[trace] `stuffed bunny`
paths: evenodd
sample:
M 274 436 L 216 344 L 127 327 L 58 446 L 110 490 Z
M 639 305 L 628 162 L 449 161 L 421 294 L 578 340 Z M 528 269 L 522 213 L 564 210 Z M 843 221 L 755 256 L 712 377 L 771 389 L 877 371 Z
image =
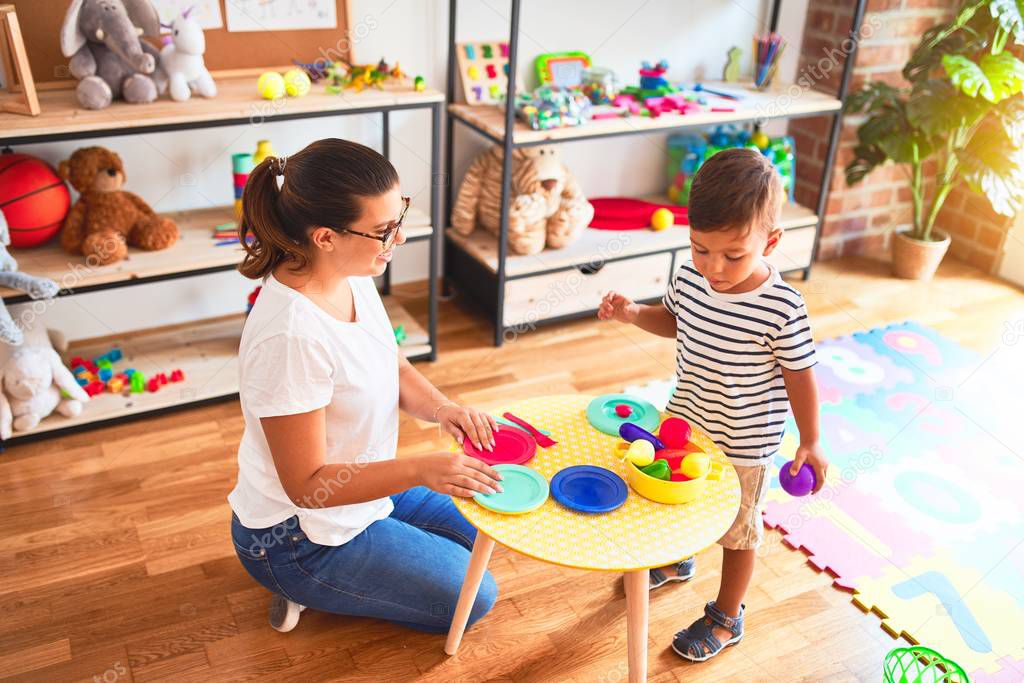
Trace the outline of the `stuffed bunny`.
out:
M 6 347 L 2 349 L 5 356 L 0 367 L 0 438 L 9 439 L 13 431 L 26 431 L 36 427 L 40 421 L 55 411 L 67 417 L 74 417 L 81 413 L 84 404 L 89 398 L 54 349 L 43 325 L 39 324 L 25 329 L 25 343 L 19 347 Z
M 206 47 L 204 34 L 197 17 L 191 15 L 194 8 L 188 7 L 167 27 L 171 34 L 164 37 L 165 44 L 160 53 L 160 63 L 169 80 L 170 97 L 177 101 L 189 100 L 193 91 L 206 98 L 215 97 L 217 92 L 216 84 L 205 65 L 203 55 Z

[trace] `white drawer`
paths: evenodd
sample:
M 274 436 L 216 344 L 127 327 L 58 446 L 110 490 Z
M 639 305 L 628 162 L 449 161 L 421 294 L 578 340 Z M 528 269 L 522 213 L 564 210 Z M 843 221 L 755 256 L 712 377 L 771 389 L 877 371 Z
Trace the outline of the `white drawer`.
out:
M 509 281 L 505 285 L 504 326 L 526 325 L 553 318 L 596 309 L 605 293 L 613 289 L 637 300 L 663 296 L 665 291 L 671 265 L 671 254 L 664 253 L 606 263 L 596 273 L 588 274 L 576 269 Z
M 804 269 L 810 265 L 812 257 L 816 230 L 814 226 L 785 230 L 783 236 L 777 247 L 767 259 L 771 263 L 781 272 Z
M 812 256 L 815 236 L 815 226 L 809 226 L 785 230 L 780 243 L 767 260 L 771 263 L 781 272 L 785 272 L 803 269 L 810 265 Z M 675 251 L 675 262 L 677 267 L 692 258 L 690 248 L 685 248 Z

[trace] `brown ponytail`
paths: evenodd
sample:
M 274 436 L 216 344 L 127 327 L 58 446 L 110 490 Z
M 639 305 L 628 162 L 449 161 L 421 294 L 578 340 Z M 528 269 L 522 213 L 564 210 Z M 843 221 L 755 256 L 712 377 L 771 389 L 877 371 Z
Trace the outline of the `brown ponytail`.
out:
M 382 195 L 398 185 L 398 175 L 391 163 L 376 151 L 354 142 L 329 137 L 313 143 L 288 158 L 268 157 L 251 172 L 242 195 L 243 210 L 239 228 L 239 236 L 246 254 L 239 268 L 241 274 L 253 279 L 264 278 L 285 261 L 296 271 L 309 264 L 309 228 L 322 226 L 337 230 L 349 227 L 360 218 L 362 209 L 360 198 Z M 283 182 L 278 189 L 279 174 Z

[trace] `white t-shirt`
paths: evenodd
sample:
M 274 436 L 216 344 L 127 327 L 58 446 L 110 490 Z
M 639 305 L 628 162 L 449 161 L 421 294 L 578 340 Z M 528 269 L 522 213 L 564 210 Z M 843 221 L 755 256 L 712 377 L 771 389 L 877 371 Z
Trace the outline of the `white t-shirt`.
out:
M 296 414 L 322 408 L 326 410 L 326 464 L 353 463 L 335 478 L 323 480 L 311 496 L 313 504 L 342 487 L 369 462 L 395 458 L 399 423 L 398 349 L 387 313 L 370 277 L 349 277 L 355 304 L 356 322 L 342 322 L 332 317 L 304 295 L 280 283 L 272 275 L 267 278 L 245 324 L 240 343 L 240 400 L 246 427 L 238 451 L 239 480 L 227 500 L 244 527 L 267 528 L 298 514 L 301 528 L 311 541 L 324 545 L 340 545 L 352 539 L 373 522 L 388 517 L 394 508 L 390 498 L 327 508 L 298 507 L 287 497 L 278 476 L 259 418 Z
M 774 267 L 765 283 L 750 292 L 734 294 L 716 292 L 694 266 L 690 260 L 680 266 L 669 285 L 663 302 L 677 320 L 677 384 L 665 411 L 693 422 L 709 435 L 735 466 L 765 465 L 774 456 L 782 440 L 786 418 L 790 407 L 782 370 L 802 370 L 815 365 L 815 348 L 802 295 L 782 279 Z

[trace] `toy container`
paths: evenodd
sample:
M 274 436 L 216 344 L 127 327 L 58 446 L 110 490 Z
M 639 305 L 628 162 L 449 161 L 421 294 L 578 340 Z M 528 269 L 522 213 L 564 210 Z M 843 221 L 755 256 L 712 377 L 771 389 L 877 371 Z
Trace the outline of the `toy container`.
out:
M 627 480 L 630 486 L 640 495 L 653 501 L 668 504 L 684 504 L 699 499 L 704 493 L 709 481 L 719 481 L 723 470 L 723 465 L 716 461 L 712 461 L 710 470 L 705 476 L 687 481 L 667 481 L 650 476 L 641 471 L 635 464 L 626 464 Z
M 605 105 L 610 104 L 611 100 L 618 92 L 618 81 L 613 70 L 603 67 L 592 67 L 584 70 L 581 89 L 594 105 Z

